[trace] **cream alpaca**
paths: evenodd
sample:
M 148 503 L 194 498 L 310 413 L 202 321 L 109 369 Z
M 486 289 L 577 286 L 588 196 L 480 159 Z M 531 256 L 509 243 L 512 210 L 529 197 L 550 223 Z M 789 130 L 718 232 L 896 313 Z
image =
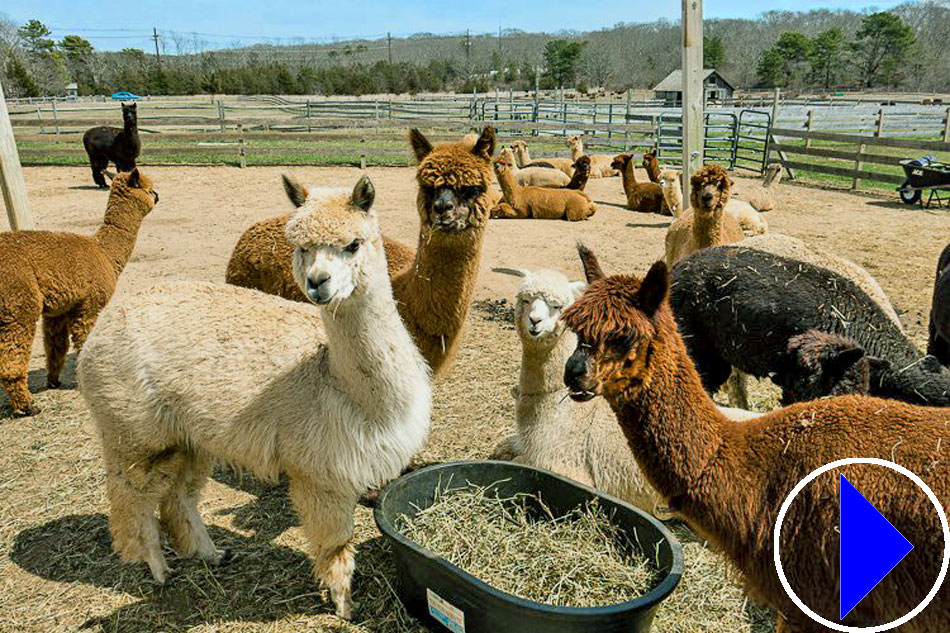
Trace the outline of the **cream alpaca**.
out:
M 765 212 L 773 210 L 775 206 L 775 202 L 773 194 L 773 187 L 781 181 L 783 173 L 783 166 L 778 163 L 771 163 L 760 181 L 749 182 L 741 181 L 733 183 L 733 194 L 738 198 L 748 202 L 756 211 Z
M 590 178 L 614 177 L 618 175 L 619 171 L 611 165 L 614 159 L 613 155 L 599 154 L 586 154 L 591 160 L 591 169 Z M 572 158 L 575 161 L 585 154 L 584 147 L 583 141 L 580 136 L 575 135 L 570 137 L 567 142 L 571 150 Z
M 515 179 L 520 186 L 565 187 L 572 179 L 562 171 L 557 169 L 546 167 L 530 167 L 520 168 L 515 165 L 514 149 L 504 148 L 500 153 L 499 157 L 512 165 L 511 170 Z
M 351 616 L 351 580 L 354 568 L 353 511 L 362 491 L 398 476 L 428 435 L 431 399 L 429 370 L 397 314 L 387 272 L 369 178 L 362 178 L 351 195 L 331 190 L 306 190 L 288 179 L 285 185 L 300 208 L 287 224 L 287 236 L 295 245 L 294 268 L 297 281 L 319 309 L 235 286 L 183 282 L 161 286 L 118 302 L 103 312 L 81 355 L 77 369 L 82 393 L 100 432 L 106 469 L 113 545 L 125 561 L 146 561 L 156 581 L 164 582 L 170 570 L 162 553 L 156 507 L 178 553 L 220 563 L 226 554 L 214 547 L 196 506 L 213 460 L 228 462 L 273 482 L 282 472 L 290 478 L 290 494 L 310 545 L 314 575 L 328 586 L 338 616 Z
M 535 166 L 540 166 L 552 168 L 562 171 L 569 176 L 573 176 L 574 168 L 574 158 L 556 157 L 533 159 L 531 157 L 526 142 L 521 140 L 516 140 L 511 145 L 515 153 L 516 165 L 520 168 Z

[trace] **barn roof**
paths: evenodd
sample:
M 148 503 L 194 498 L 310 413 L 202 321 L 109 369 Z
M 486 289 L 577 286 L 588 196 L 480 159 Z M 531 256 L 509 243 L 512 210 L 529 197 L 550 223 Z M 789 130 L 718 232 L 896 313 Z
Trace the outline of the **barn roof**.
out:
M 682 70 L 677 69 L 673 71 L 652 89 L 655 91 L 682 92 Z M 715 69 L 704 69 L 702 79 L 704 83 L 708 77 L 713 74 L 717 76 L 732 89 L 736 88 Z

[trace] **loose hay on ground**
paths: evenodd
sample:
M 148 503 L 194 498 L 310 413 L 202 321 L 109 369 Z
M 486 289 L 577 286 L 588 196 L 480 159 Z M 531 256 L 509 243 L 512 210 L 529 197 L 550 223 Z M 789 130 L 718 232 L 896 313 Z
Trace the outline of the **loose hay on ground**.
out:
M 397 526 L 406 536 L 492 586 L 508 593 L 540 603 L 559 606 L 590 607 L 615 604 L 640 597 L 651 589 L 661 577 L 656 566 L 609 517 L 606 511 L 595 502 L 577 508 L 563 516 L 556 516 L 540 496 L 526 493 L 508 497 L 499 496 L 495 485 L 484 487 L 470 484 L 466 487 L 444 490 L 432 505 L 412 516 L 400 515 Z

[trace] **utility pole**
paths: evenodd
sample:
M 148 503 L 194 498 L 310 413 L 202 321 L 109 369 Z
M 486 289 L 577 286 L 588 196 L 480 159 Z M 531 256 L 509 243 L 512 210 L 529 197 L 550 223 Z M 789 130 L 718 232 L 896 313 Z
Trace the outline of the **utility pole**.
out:
M 466 55 L 466 66 L 467 72 L 470 77 L 471 73 L 470 54 L 471 44 L 470 31 L 468 28 L 466 31 L 465 49 Z
M 155 50 L 155 54 L 157 63 L 160 67 L 161 63 L 159 49 L 159 39 L 160 37 L 155 27 L 153 27 L 153 36 L 150 38 L 154 40 Z
M 391 33 L 387 31 L 388 51 L 388 57 L 389 65 L 391 66 L 393 62 L 392 53 L 392 42 Z
M 684 199 L 688 197 L 689 192 L 688 188 L 691 175 L 703 165 L 704 132 L 703 119 L 704 101 L 703 70 L 703 25 L 702 0 L 682 0 L 682 79 L 683 83 L 682 114 L 682 152 Z
M 501 25 L 499 25 L 498 30 L 498 49 L 499 53 L 501 53 L 502 47 L 502 29 Z

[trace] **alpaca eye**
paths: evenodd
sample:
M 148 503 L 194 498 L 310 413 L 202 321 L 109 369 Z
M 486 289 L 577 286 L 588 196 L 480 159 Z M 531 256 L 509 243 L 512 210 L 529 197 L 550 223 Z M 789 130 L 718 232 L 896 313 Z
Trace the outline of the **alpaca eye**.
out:
M 473 199 L 479 195 L 479 187 L 473 186 L 467 186 L 460 189 L 460 196 L 464 199 Z
M 359 249 L 362 243 L 362 239 L 356 239 L 343 248 L 346 252 L 351 254 L 356 253 Z

